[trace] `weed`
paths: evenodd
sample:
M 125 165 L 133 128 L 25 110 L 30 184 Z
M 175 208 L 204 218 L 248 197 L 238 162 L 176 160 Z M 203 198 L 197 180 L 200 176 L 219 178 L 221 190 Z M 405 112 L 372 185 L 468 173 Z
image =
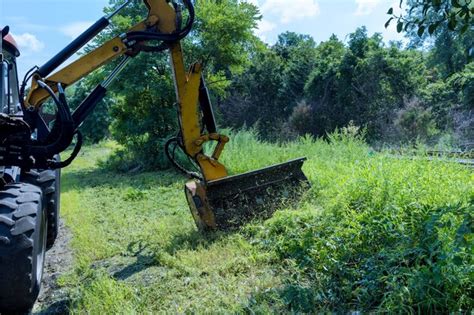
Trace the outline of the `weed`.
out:
M 233 132 L 223 156 L 223 162 L 233 175 L 301 156 L 309 157 L 303 169 L 313 186 L 297 209 L 283 209 L 267 222 L 256 222 L 233 234 L 201 234 L 196 231 L 183 194 L 184 178 L 172 171 L 119 174 L 97 166 L 97 160 L 106 160 L 115 145 L 110 143 L 88 148 L 64 174 L 62 208 L 66 222 L 72 231 L 75 260 L 74 272 L 61 278 L 61 283 L 70 291 L 72 313 L 237 313 L 386 311 L 391 312 L 447 312 L 468 311 L 473 308 L 473 237 L 472 230 L 473 196 L 472 173 L 465 167 L 441 161 L 394 159 L 387 154 L 373 153 L 353 128 L 328 137 L 331 142 L 305 137 L 290 143 L 272 144 L 259 141 L 254 131 Z

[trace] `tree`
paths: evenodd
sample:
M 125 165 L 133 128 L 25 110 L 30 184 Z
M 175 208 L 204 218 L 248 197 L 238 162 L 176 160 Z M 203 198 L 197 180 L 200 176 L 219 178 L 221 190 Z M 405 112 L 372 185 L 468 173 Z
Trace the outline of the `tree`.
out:
M 423 75 L 425 71 L 423 61 L 420 53 L 411 51 L 402 51 L 396 46 L 385 47 L 379 33 L 369 37 L 366 30 L 363 26 L 350 35 L 347 48 L 334 36 L 327 42 L 322 43 L 317 49 L 318 53 L 318 62 L 311 75 L 306 85 L 306 99 L 313 109 L 313 129 L 316 135 L 322 136 L 335 129 L 347 126 L 352 120 L 356 125 L 366 127 L 369 140 L 379 139 L 385 136 L 393 122 L 395 111 L 403 107 L 405 99 L 412 97 L 417 91 L 417 87 L 425 85 Z
M 257 28 L 257 22 L 260 18 L 258 9 L 253 5 L 249 3 L 235 0 L 226 0 L 222 1 L 210 0 L 198 0 L 196 3 L 196 21 L 191 36 L 186 41 L 186 50 L 190 61 L 201 60 L 206 63 L 206 70 L 211 73 L 225 73 L 228 79 L 234 75 L 242 72 L 249 63 L 249 56 L 257 43 L 257 39 L 253 33 L 253 29 Z
M 426 31 L 431 35 L 441 26 L 446 25 L 449 30 L 463 33 L 473 27 L 474 23 L 474 2 L 471 0 L 406 0 L 407 10 L 406 14 L 402 14 L 398 15 L 394 14 L 394 8 L 389 8 L 388 13 L 392 17 L 386 22 L 386 27 L 394 20 L 397 24 L 397 30 L 399 33 L 411 29 L 416 29 L 419 36 L 423 36 Z M 404 1 L 400 0 L 400 9 Z
M 280 96 L 281 101 L 285 103 L 287 108 L 286 113 L 291 112 L 298 102 L 302 100 L 304 96 L 304 90 L 305 84 L 309 76 L 317 61 L 315 48 L 316 44 L 311 36 L 307 35 L 302 35 L 291 32 L 286 32 L 278 36 L 278 40 L 273 49 L 281 58 L 284 63 L 283 79 Z
M 474 59 L 474 24 L 473 17 L 474 3 L 470 1 L 417 1 L 411 0 L 406 2 L 407 6 L 406 14 L 402 17 L 404 23 L 403 29 L 411 40 L 411 47 L 415 48 L 423 46 L 427 53 L 426 66 L 430 69 L 428 78 L 429 84 L 421 88 L 420 99 L 431 108 L 431 114 L 436 124 L 436 128 L 445 133 L 455 133 L 457 139 L 470 139 L 470 133 L 462 130 L 472 130 L 472 115 L 470 109 L 466 105 L 466 99 L 470 99 L 470 88 L 469 81 L 472 63 Z
M 172 73 L 167 53 L 154 55 L 140 54 L 135 58 L 113 86 L 112 91 L 118 101 L 111 111 L 113 119 L 112 128 L 112 136 L 124 146 L 129 156 L 145 167 L 162 168 L 168 165 L 162 153 L 162 144 L 169 137 L 178 132 L 176 115 L 174 86 L 171 77 Z M 206 66 L 205 73 L 209 87 L 214 96 L 224 96 L 231 78 L 235 75 L 242 72 L 247 63 L 256 39 L 252 31 L 260 17 L 256 6 L 235 0 L 197 0 L 196 5 L 196 24 L 189 36 L 182 41 L 187 64 L 200 59 Z M 115 34 L 120 34 L 143 18 L 145 9 L 142 3 L 133 2 L 130 6 L 115 18 L 113 27 L 93 44 L 97 46 Z M 106 12 L 113 11 L 120 5 L 119 1 L 111 0 Z
M 305 85 L 305 97 L 311 105 L 312 111 L 302 111 L 302 107 L 298 109 L 300 113 L 304 113 L 311 114 L 312 118 L 311 121 L 312 127 L 308 128 L 314 135 L 323 135 L 328 131 L 333 129 L 339 124 L 333 120 L 337 117 L 337 110 L 334 106 L 340 87 L 339 83 L 340 75 L 340 69 L 342 61 L 346 52 L 346 48 L 342 42 L 333 34 L 329 40 L 320 44 L 316 49 L 316 64 L 311 73 Z M 302 129 L 301 127 L 296 129 Z
M 277 139 L 286 133 L 284 126 L 296 106 L 304 97 L 304 90 L 305 84 L 316 62 L 315 42 L 310 36 L 297 34 L 292 32 L 287 32 L 279 35 L 277 43 L 270 47 L 264 47 L 252 55 L 251 61 L 252 65 L 241 75 L 234 80 L 230 89 L 230 96 L 223 104 L 221 108 L 226 122 L 236 127 L 257 125 L 258 130 L 262 136 L 268 139 Z
M 435 121 L 432 114 L 432 109 L 421 103 L 420 100 L 415 97 L 406 102 L 405 106 L 397 111 L 394 124 L 398 132 L 396 136 L 398 141 L 426 141 L 438 133 Z
M 244 73 L 236 78 L 231 87 L 229 96 L 222 105 L 221 109 L 226 123 L 234 127 L 253 126 L 258 123 L 257 127 L 263 137 L 270 138 L 280 132 L 282 124 L 289 115 L 284 113 L 287 111 L 287 105 L 282 101 L 281 94 L 284 81 L 284 62 L 281 56 L 280 56 L 272 50 L 266 50 L 257 54 L 252 58 L 253 64 Z

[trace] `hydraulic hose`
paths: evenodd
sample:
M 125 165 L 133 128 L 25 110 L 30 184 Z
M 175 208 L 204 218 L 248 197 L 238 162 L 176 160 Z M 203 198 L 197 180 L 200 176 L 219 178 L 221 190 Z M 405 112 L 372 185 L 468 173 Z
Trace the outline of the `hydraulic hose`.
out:
M 179 147 L 179 141 L 177 137 L 173 137 L 168 140 L 165 144 L 165 153 L 168 159 L 172 164 L 174 167 L 187 176 L 188 176 L 195 179 L 202 180 L 202 176 L 198 173 L 187 170 L 184 166 L 180 165 L 176 160 L 175 153 L 176 148 Z M 171 144 L 175 144 L 172 150 L 170 150 Z
M 190 0 L 184 0 L 183 2 L 189 13 L 189 17 L 185 27 L 177 33 L 169 34 L 160 34 L 152 33 L 144 31 L 139 31 L 131 32 L 127 34 L 127 40 L 132 41 L 132 40 L 137 41 L 148 41 L 152 40 L 163 41 L 167 41 L 171 42 L 180 40 L 187 36 L 192 29 L 193 24 L 195 19 L 195 10 L 193 5 Z
M 71 144 L 75 131 L 74 124 L 71 113 L 67 105 L 65 96 L 62 88 L 58 83 L 59 99 L 52 90 L 44 81 L 38 80 L 38 85 L 49 93 L 54 102 L 56 103 L 58 110 L 57 118 L 55 124 L 59 124 L 57 128 L 60 130 L 57 132 L 58 136 L 53 143 L 41 145 L 31 145 L 26 148 L 28 154 L 41 159 L 49 157 L 61 152 L 67 148 Z
M 76 131 L 77 139 L 76 144 L 74 147 L 73 151 L 70 156 L 70 157 L 63 161 L 58 162 L 53 160 L 48 161 L 48 166 L 53 169 L 63 168 L 68 166 L 72 163 L 79 153 L 82 147 L 83 141 L 83 137 L 80 131 Z

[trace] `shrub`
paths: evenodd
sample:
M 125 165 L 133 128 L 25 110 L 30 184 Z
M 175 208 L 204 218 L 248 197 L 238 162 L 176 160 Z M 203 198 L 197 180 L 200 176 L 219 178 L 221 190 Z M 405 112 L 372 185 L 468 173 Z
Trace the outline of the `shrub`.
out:
M 313 124 L 312 111 L 311 106 L 304 101 L 301 101 L 293 110 L 293 112 L 289 119 L 289 123 L 290 128 L 300 135 L 308 134 L 312 134 Z
M 111 127 L 112 135 L 125 148 L 115 154 L 113 158 L 116 169 L 123 170 L 127 170 L 131 168 L 140 167 L 144 169 L 162 169 L 168 167 L 168 163 L 163 150 L 164 144 L 167 138 L 177 130 L 176 121 L 176 111 L 171 96 L 172 92 L 162 93 L 148 89 L 143 90 L 138 90 L 134 93 L 127 96 L 116 104 L 112 109 L 112 113 L 115 119 Z M 167 81 L 163 80 L 161 85 L 171 85 L 171 81 Z M 170 89 L 164 88 L 163 91 L 173 91 Z
M 331 145 L 316 141 L 321 159 L 315 164 L 307 165 L 305 169 L 314 187 L 299 210 L 281 211 L 263 225 L 247 228 L 254 243 L 272 254 L 274 264 L 282 264 L 281 272 L 287 275 L 286 284 L 279 288 L 280 295 L 291 310 L 297 312 L 334 311 L 344 313 L 355 311 L 369 312 L 374 311 L 431 313 L 441 312 L 468 311 L 474 306 L 472 277 L 474 262 L 472 252 L 474 246 L 473 223 L 474 200 L 471 173 L 464 167 L 436 161 L 395 159 L 384 155 L 373 155 L 361 141 L 343 132 L 331 136 Z
M 418 139 L 424 141 L 428 140 L 438 133 L 435 120 L 434 119 L 430 108 L 425 108 L 419 99 L 413 97 L 411 100 L 407 101 L 404 108 L 398 110 L 397 117 L 394 122 L 395 126 L 398 131 L 398 138 L 402 141 L 413 141 Z

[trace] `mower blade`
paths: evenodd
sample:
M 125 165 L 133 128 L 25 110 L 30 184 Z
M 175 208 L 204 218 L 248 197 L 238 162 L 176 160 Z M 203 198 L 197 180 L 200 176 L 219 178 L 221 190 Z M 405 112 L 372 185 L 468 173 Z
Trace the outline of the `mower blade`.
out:
M 202 229 L 233 230 L 255 219 L 268 219 L 280 207 L 294 203 L 310 185 L 301 168 L 306 158 L 301 158 L 262 169 L 209 182 L 205 186 L 197 182 L 187 184 L 188 201 L 197 225 Z

